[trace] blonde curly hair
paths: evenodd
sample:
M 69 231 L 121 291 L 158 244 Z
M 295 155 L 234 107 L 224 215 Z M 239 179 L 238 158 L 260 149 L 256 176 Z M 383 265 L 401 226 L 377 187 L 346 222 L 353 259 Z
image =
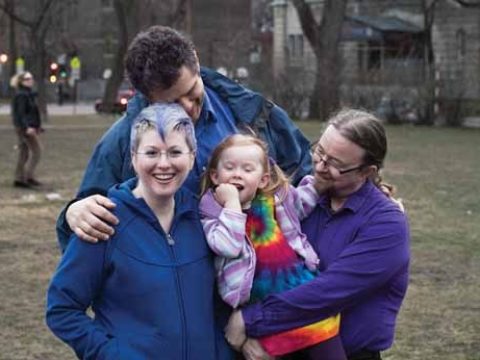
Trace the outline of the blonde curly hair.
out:
M 33 76 L 29 71 L 25 71 L 23 72 L 22 72 L 13 76 L 10 80 L 10 86 L 15 89 L 17 89 L 21 83 L 25 78 L 29 77 L 33 78 Z

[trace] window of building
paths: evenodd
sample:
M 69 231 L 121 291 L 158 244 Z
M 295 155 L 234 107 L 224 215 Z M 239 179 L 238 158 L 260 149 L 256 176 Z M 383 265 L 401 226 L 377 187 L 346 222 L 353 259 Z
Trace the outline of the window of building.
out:
M 288 37 L 288 50 L 289 58 L 292 60 L 298 60 L 303 59 L 304 53 L 304 41 L 303 34 L 290 34 Z

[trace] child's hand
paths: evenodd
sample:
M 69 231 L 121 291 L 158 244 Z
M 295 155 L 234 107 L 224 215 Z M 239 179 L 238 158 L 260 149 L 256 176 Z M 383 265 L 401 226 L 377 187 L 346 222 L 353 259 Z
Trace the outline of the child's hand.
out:
M 401 198 L 397 198 L 393 197 L 395 190 L 393 186 L 385 183 L 380 183 L 379 188 L 381 191 L 395 203 L 396 203 L 402 212 L 406 212 L 403 204 L 403 200 Z
M 241 211 L 241 207 L 238 190 L 235 186 L 231 184 L 224 183 L 217 186 L 214 192 L 214 196 L 216 200 L 222 207 L 231 209 L 235 209 Z
M 318 269 L 320 261 L 319 259 L 314 260 L 316 261 L 310 260 L 305 260 L 305 264 L 308 270 L 313 271 L 311 272 L 316 272 Z

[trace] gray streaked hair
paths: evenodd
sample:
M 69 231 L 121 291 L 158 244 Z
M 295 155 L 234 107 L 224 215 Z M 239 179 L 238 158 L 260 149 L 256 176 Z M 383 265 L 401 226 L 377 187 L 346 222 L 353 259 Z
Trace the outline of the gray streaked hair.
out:
M 143 109 L 133 122 L 130 139 L 130 149 L 134 153 L 137 149 L 142 135 L 149 130 L 156 129 L 161 139 L 165 141 L 166 136 L 172 131 L 182 131 L 185 135 L 186 143 L 191 151 L 196 151 L 197 146 L 196 142 L 194 126 L 192 121 L 181 105 L 174 103 L 155 103 Z

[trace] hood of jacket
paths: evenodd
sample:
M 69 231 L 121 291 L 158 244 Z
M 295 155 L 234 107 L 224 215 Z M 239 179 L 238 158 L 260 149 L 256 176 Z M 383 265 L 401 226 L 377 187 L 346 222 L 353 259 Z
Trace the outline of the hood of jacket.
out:
M 145 219 L 150 223 L 154 224 L 158 224 L 158 219 L 154 213 L 143 198 L 136 198 L 132 192 L 137 185 L 138 179 L 135 177 L 123 183 L 115 185 L 108 190 L 108 197 L 113 200 L 117 204 L 121 204 L 121 206 L 127 208 L 132 217 L 136 216 L 140 216 Z M 174 196 L 175 200 L 175 218 L 188 214 L 196 215 L 198 211 L 198 202 L 194 194 L 187 189 L 181 187 Z M 123 222 L 119 225 L 126 225 L 128 220 Z

